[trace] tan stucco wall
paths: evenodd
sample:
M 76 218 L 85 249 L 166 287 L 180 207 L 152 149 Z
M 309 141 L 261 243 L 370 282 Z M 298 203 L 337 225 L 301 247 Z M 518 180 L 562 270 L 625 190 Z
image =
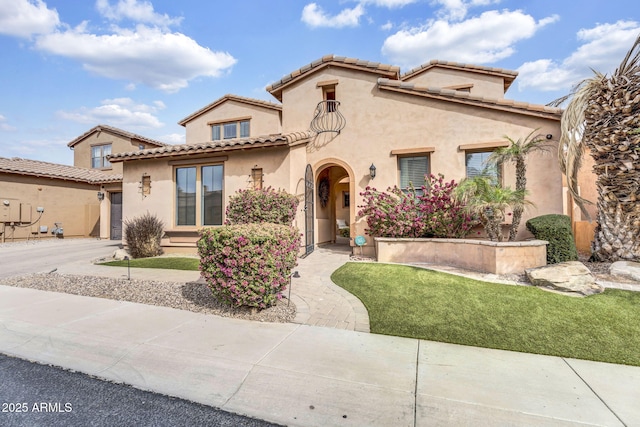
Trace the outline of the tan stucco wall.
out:
M 376 253 L 378 262 L 411 263 L 424 263 L 451 266 L 488 273 L 499 274 L 518 274 L 527 269 L 546 265 L 546 241 L 535 240 L 523 242 L 495 242 L 466 239 L 406 239 L 376 238 Z
M 10 174 L 0 174 L 0 232 L 4 230 L 4 238 L 8 240 L 21 240 L 29 238 L 52 238 L 51 231 L 54 227 L 55 222 L 62 223 L 65 238 L 82 237 L 99 237 L 100 206 L 97 197 L 99 186 L 75 182 Z M 31 226 L 21 227 L 16 226 L 29 224 L 29 214 L 24 215 L 20 223 L 14 223 L 15 229 L 9 224 L 19 218 L 15 217 L 23 203 L 23 211 L 30 212 L 30 222 L 37 222 Z M 46 209 L 38 222 L 37 206 Z M 47 226 L 47 233 L 39 233 L 40 226 Z M 9 207 L 4 204 L 5 200 L 9 202 Z
M 252 137 L 277 133 L 281 133 L 280 118 L 280 112 L 269 108 L 265 108 L 231 100 L 227 100 L 211 110 L 197 117 L 190 121 L 185 125 L 186 131 L 186 144 L 199 143 L 211 141 L 211 122 L 232 121 L 237 119 L 250 117 L 250 136 Z
M 435 147 L 430 156 L 432 174 L 444 173 L 446 179 L 459 181 L 465 177 L 465 152 L 458 150 L 459 145 L 504 141 L 503 135 L 507 135 L 514 139 L 523 138 L 538 127 L 541 135 L 551 134 L 551 154 L 533 154 L 528 161 L 528 178 L 529 198 L 535 205 L 526 210 L 519 237 L 530 236 L 524 227 L 524 221 L 531 217 L 548 213 L 562 213 L 562 177 L 553 152 L 560 132 L 558 121 L 495 110 L 491 110 L 440 101 L 407 96 L 375 89 L 377 76 L 333 68 L 316 73 L 307 80 L 291 86 L 283 92 L 284 132 L 307 129 L 316 105 L 322 98 L 322 89 L 316 87 L 317 82 L 338 79 L 336 90 L 341 112 L 346 118 L 346 127 L 339 133 L 320 133 L 307 147 L 307 162 L 320 167 L 327 158 L 339 159 L 353 168 L 350 217 L 357 222 L 355 233 L 363 235 L 366 224 L 356 216 L 356 206 L 363 203 L 359 193 L 368 185 L 384 190 L 399 183 L 397 156 L 390 154 L 391 150 L 426 147 Z M 326 215 L 321 210 L 317 213 L 319 241 L 323 242 Z M 512 166 L 506 165 L 504 171 L 505 185 L 515 187 L 515 178 Z M 369 166 L 374 163 L 378 174 L 373 181 L 369 176 Z
M 465 177 L 465 152 L 458 149 L 460 145 L 503 142 L 505 134 L 514 139 L 524 138 L 537 127 L 542 135 L 551 134 L 552 153 L 531 155 L 528 162 L 528 180 L 529 198 L 535 205 L 526 210 L 521 227 L 520 238 L 530 236 L 523 225 L 527 218 L 543 214 L 563 212 L 562 178 L 554 152 L 559 134 L 559 121 L 533 116 L 396 93 L 376 88 L 379 75 L 329 66 L 286 88 L 282 92 L 283 106 L 282 132 L 306 131 L 323 94 L 318 82 L 337 80 L 336 95 L 347 124 L 340 133 L 320 133 L 307 144 L 285 149 L 264 148 L 221 153 L 229 158 L 225 161 L 224 201 L 238 189 L 249 187 L 248 176 L 253 166 L 264 168 L 264 186 L 283 188 L 299 197 L 301 202 L 295 225 L 304 230 L 303 196 L 305 167 L 308 163 L 313 167 L 315 202 L 315 243 L 334 240 L 335 220 L 338 215 L 349 217 L 352 236 L 365 234 L 366 222 L 357 216 L 357 206 L 363 204 L 360 194 L 368 184 L 383 191 L 399 183 L 398 156 L 390 154 L 392 150 L 418 150 L 425 147 L 434 147 L 430 157 L 431 174 L 443 173 L 446 179 L 459 181 Z M 158 213 L 176 237 L 164 243 L 180 247 L 193 246 L 196 227 L 180 228 L 186 233 L 178 233 L 174 226 L 174 201 L 173 166 L 166 160 L 125 161 L 124 198 L 124 218 L 150 211 Z M 187 141 L 192 143 L 211 139 L 208 122 L 254 115 L 246 104 L 229 101 L 187 123 Z M 319 178 L 328 173 L 333 193 L 328 207 L 321 209 L 317 196 Z M 152 176 L 152 194 L 143 199 L 137 191 L 142 172 Z M 348 210 L 337 209 L 337 191 L 350 190 L 351 204 Z M 264 134 L 274 132 L 272 116 L 266 114 L 267 130 L 261 131 L 252 118 L 251 131 Z M 504 185 L 515 186 L 514 168 L 507 164 L 504 169 Z M 369 166 L 373 163 L 377 167 L 377 176 L 372 180 L 369 175 Z M 487 87 L 502 88 L 502 79 L 499 83 L 487 78 Z M 373 242 L 369 237 L 364 253 L 373 253 Z M 346 175 L 350 181 L 344 186 L 336 187 L 337 182 Z M 205 165 L 206 159 L 195 162 Z M 440 76 L 454 79 L 460 76 Z
M 77 144 L 73 147 L 74 159 L 74 166 L 90 169 L 92 168 L 91 161 L 91 147 L 97 145 L 112 144 L 112 154 L 124 152 L 138 151 L 140 143 L 147 148 L 151 148 L 154 146 L 141 142 L 135 141 L 131 142 L 129 138 L 124 138 L 106 131 L 95 132 Z M 122 174 L 122 163 L 113 163 L 111 168 L 101 169 L 100 170 L 107 173 Z
M 473 87 L 469 90 L 472 95 L 487 97 L 495 99 L 504 98 L 504 78 L 487 74 L 463 72 L 465 71 L 435 67 L 430 69 L 405 81 L 421 86 L 444 88 L 447 87 L 472 83 Z
M 193 245 L 197 238 L 197 232 L 202 226 L 175 226 L 175 197 L 174 170 L 178 167 L 202 166 L 212 164 L 224 164 L 223 202 L 225 210 L 230 196 L 240 189 L 246 189 L 252 186 L 250 178 L 251 169 L 255 166 L 263 169 L 263 186 L 290 191 L 290 185 L 288 149 L 284 148 L 273 148 L 275 149 L 259 150 L 235 151 L 221 154 L 223 158 L 214 156 L 188 160 L 186 164 L 170 164 L 168 159 L 126 162 L 123 184 L 123 220 L 132 219 L 147 212 L 154 213 L 165 225 L 168 232 L 163 244 L 169 252 L 173 248 L 190 247 L 194 251 Z M 148 174 L 151 178 L 151 193 L 144 198 L 139 190 L 139 182 L 143 174 Z M 197 224 L 201 214 L 197 212 Z

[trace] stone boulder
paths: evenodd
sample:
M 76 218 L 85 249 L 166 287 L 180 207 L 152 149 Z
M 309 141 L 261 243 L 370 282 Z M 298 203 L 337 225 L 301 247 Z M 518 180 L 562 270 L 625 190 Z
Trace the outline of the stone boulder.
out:
M 586 296 L 603 292 L 604 288 L 596 283 L 595 278 L 584 264 L 578 261 L 569 261 L 525 270 L 527 277 L 532 284 L 539 287 L 553 290 L 573 295 Z
M 113 259 L 118 261 L 123 260 L 127 257 L 131 259 L 131 257 L 129 253 L 124 249 L 118 249 L 114 251 L 113 255 Z
M 610 274 L 615 276 L 619 276 L 638 281 L 640 282 L 640 263 L 636 262 L 628 261 L 615 261 L 610 267 Z

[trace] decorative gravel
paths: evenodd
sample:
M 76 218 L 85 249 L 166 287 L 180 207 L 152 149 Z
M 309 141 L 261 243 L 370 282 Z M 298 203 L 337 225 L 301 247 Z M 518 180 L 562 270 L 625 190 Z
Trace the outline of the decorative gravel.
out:
M 284 323 L 293 321 L 296 313 L 295 305 L 286 299 L 278 301 L 276 305 L 260 311 L 246 307 L 238 308 L 232 308 L 218 302 L 206 284 L 200 281 L 185 283 L 119 279 L 100 277 L 51 273 L 45 274 L 40 273 L 0 279 L 0 285 L 28 288 L 101 298 L 168 307 L 195 312 L 255 321 Z

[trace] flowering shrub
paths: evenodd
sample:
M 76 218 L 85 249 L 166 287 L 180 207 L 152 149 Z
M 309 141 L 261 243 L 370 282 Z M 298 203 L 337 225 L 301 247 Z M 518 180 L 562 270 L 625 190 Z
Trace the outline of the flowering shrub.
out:
M 251 190 L 239 190 L 235 195 L 231 196 L 226 211 L 226 224 L 271 223 L 287 225 L 291 225 L 295 219 L 296 211 L 299 201 L 296 197 L 282 190 L 277 191 L 269 187 L 265 189 Z
M 430 175 L 426 177 L 426 185 L 421 188 L 423 193 L 419 198 L 420 202 L 419 207 L 421 214 L 421 218 L 425 225 L 424 235 L 428 237 L 445 237 L 462 238 L 466 237 L 479 222 L 465 207 L 465 205 L 454 194 L 457 184 L 454 180 L 444 182 L 444 175 L 440 174 L 437 177 Z
M 273 305 L 281 296 L 289 282 L 289 276 L 296 262 L 300 241 L 300 235 L 297 229 L 284 225 L 265 223 L 261 224 L 251 224 L 229 225 L 201 230 L 198 245 L 201 273 L 215 296 L 221 302 L 235 307 L 248 306 L 262 309 Z
M 360 195 L 364 197 L 364 205 L 360 206 L 359 216 L 367 216 L 368 235 L 379 237 L 450 237 L 461 238 L 466 236 L 477 223 L 474 217 L 464 209 L 464 205 L 455 198 L 453 192 L 457 185 L 454 181 L 445 182 L 442 174 L 437 177 L 433 175 L 426 176 L 426 184 L 417 190 L 411 186 L 406 192 L 395 186 L 384 192 L 368 187 Z

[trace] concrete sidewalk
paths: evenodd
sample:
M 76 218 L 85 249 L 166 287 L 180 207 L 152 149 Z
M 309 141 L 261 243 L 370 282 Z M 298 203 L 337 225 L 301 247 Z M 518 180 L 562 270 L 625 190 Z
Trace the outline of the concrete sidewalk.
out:
M 295 426 L 368 426 L 507 425 L 554 426 L 577 425 L 620 426 L 640 425 L 640 368 L 454 345 L 304 325 L 256 323 L 160 307 L 28 289 L 0 286 L 0 352 L 10 355 L 79 371 L 109 380 L 130 384 L 139 388 L 179 397 L 269 421 Z

